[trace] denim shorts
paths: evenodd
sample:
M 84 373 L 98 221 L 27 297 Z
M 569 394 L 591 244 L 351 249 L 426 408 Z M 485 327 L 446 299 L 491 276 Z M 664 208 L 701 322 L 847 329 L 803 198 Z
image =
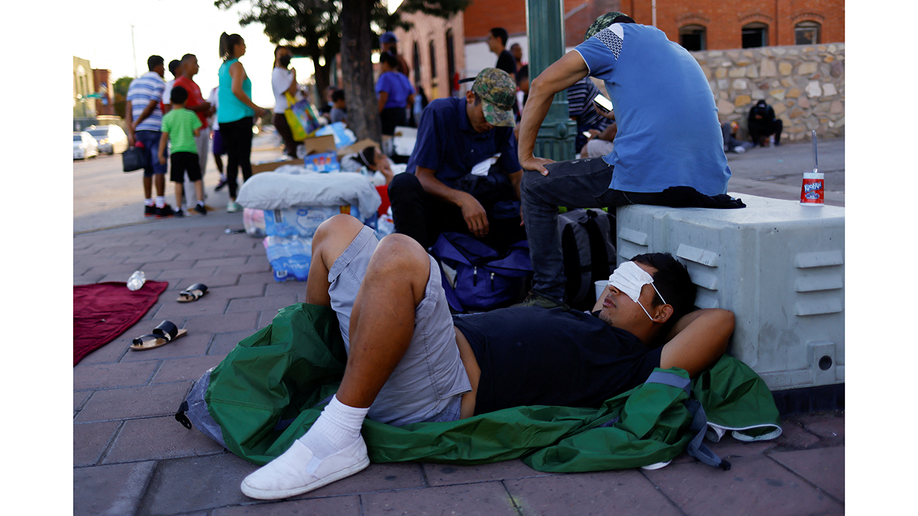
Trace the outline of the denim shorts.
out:
M 415 312 L 414 333 L 407 351 L 369 409 L 368 417 L 375 421 L 400 426 L 418 422 L 449 421 L 458 419 L 461 395 L 472 390 L 469 379 L 460 357 L 449 307 L 442 287 L 440 270 L 436 260 L 429 256 L 430 265 L 428 282 L 425 289 L 425 295 Z M 349 323 L 354 301 L 378 241 L 372 229 L 365 226 L 329 270 L 331 307 L 336 311 L 345 345 L 349 352 Z M 387 302 L 379 299 L 381 306 Z
M 167 164 L 159 164 L 158 154 L 159 146 L 162 133 L 160 131 L 140 130 L 135 132 L 135 141 L 142 142 L 148 157 L 148 166 L 144 168 L 144 177 L 151 177 L 155 174 L 166 174 L 168 169 Z M 167 147 L 164 151 L 164 156 L 167 162 L 169 161 L 169 152 Z

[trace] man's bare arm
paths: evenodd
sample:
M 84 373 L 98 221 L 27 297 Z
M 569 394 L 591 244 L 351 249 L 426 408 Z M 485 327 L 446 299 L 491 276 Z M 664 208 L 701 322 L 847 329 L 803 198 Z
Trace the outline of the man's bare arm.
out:
M 725 353 L 735 325 L 734 315 L 731 311 L 722 309 L 700 309 L 683 316 L 676 324 L 670 333 L 668 341 L 663 347 L 661 357 L 661 368 L 678 367 L 687 371 L 691 377 L 695 377 L 703 371 L 711 366 Z
M 547 68 L 536 78 L 530 84 L 530 92 L 521 118 L 519 134 L 518 157 L 523 169 L 539 171 L 545 176 L 548 172 L 543 165 L 552 161 L 547 159 L 534 157 L 535 140 L 539 129 L 546 116 L 553 101 L 555 94 L 566 89 L 588 75 L 589 70 L 579 53 L 573 51 L 568 53 Z

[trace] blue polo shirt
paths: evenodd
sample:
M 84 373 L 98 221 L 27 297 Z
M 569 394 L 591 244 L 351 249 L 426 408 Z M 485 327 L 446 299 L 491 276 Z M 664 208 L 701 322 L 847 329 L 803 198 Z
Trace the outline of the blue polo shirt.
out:
M 615 23 L 575 48 L 589 68 L 589 75 L 604 80 L 613 104 L 618 128 L 613 151 L 603 159 L 615 168 L 610 188 L 624 191 L 649 193 L 662 191 L 671 186 L 690 186 L 705 195 L 725 194 L 731 173 L 723 148 L 723 138 L 713 93 L 701 67 L 688 51 L 670 40 L 658 28 L 630 23 Z
M 406 172 L 415 173 L 418 166 L 435 170 L 435 177 L 447 186 L 452 188 L 456 180 L 468 174 L 474 166 L 498 153 L 502 154 L 497 162 L 503 172 L 512 173 L 520 171 L 521 167 L 518 160 L 516 140 L 511 127 L 495 127 L 483 133 L 476 132 L 470 124 L 466 111 L 467 102 L 465 98 L 448 97 L 434 100 L 424 110 L 421 117 L 416 144 L 407 164 Z

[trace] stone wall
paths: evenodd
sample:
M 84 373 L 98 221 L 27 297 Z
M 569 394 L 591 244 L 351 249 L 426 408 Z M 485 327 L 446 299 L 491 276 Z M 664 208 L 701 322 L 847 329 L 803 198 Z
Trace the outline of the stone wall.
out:
M 740 126 L 738 138 L 745 140 L 748 134 L 746 129 L 748 113 L 757 100 L 763 99 L 774 108 L 777 117 L 783 120 L 782 142 L 809 139 L 811 131 L 815 129 L 818 137 L 842 137 L 845 129 L 845 43 L 815 45 L 787 46 L 692 52 L 704 71 L 714 93 L 721 122 L 738 121 Z

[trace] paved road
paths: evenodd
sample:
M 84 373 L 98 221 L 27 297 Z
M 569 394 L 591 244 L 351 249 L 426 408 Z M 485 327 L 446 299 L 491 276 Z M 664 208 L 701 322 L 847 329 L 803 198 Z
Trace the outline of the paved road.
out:
M 83 161 L 74 161 L 74 197 L 73 230 L 75 234 L 108 228 L 162 222 L 152 218 L 144 218 L 142 203 L 142 173 L 138 171 L 129 173 L 121 172 L 121 155 L 105 156 Z M 733 193 L 794 200 L 798 200 L 802 173 L 813 169 L 813 148 L 811 142 L 800 142 L 769 148 L 755 148 L 743 154 L 727 154 L 733 175 L 728 189 Z M 819 142 L 819 170 L 825 173 L 827 194 L 825 203 L 844 207 L 845 174 L 845 140 L 841 138 Z M 213 190 L 219 179 L 214 162 L 210 159 L 204 177 L 207 204 L 219 210 L 225 210 L 228 199 L 226 188 L 219 192 Z M 281 155 L 281 149 L 271 145 L 271 140 L 266 137 L 255 137 L 252 162 L 271 161 Z M 174 205 L 175 201 L 172 183 L 167 181 L 166 194 L 167 202 Z

